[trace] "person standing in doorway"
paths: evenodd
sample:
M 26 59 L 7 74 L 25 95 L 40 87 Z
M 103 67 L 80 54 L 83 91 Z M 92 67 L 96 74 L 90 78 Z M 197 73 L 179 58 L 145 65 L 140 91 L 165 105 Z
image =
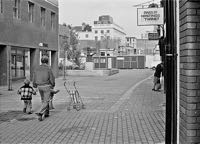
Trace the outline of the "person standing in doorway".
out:
M 48 117 L 49 115 L 49 104 L 51 97 L 51 93 L 52 89 L 55 85 L 55 78 L 51 69 L 49 65 L 48 64 L 49 58 L 46 56 L 42 56 L 41 61 L 42 64 L 36 68 L 33 74 L 33 86 L 34 88 L 38 88 L 41 98 L 42 104 L 40 111 L 37 113 L 36 113 L 38 116 L 38 120 L 41 121 L 43 120 L 43 117 Z

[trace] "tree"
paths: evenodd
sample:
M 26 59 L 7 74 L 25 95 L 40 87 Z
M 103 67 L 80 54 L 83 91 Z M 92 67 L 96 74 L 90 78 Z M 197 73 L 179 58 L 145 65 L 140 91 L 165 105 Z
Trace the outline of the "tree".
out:
M 78 35 L 74 29 L 73 31 L 73 28 L 69 25 L 68 24 L 69 32 L 69 37 L 65 36 L 67 37 L 64 37 L 63 46 L 64 46 L 64 50 L 67 54 L 67 59 L 73 63 L 74 63 L 78 66 L 80 66 L 80 54 L 81 54 L 80 50 L 77 49 L 78 41 Z

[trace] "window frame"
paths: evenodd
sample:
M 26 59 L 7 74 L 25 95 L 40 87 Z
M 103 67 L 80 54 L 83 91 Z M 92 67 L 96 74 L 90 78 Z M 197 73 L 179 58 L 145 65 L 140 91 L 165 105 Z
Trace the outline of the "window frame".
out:
M 46 9 L 44 7 L 40 7 L 40 21 L 41 27 L 45 27 L 46 25 Z
M 0 12 L 2 15 L 3 11 L 3 0 L 0 0 Z
M 21 15 L 20 11 L 21 5 L 21 0 L 14 0 L 13 13 L 13 18 L 20 19 L 20 13 Z
M 34 21 L 34 8 L 35 4 L 33 2 L 29 1 L 28 2 L 28 10 L 29 22 L 33 23 Z
M 50 19 L 51 23 L 51 30 L 54 30 L 56 26 L 56 21 L 55 23 L 56 19 L 56 13 L 52 11 L 51 12 L 51 21 Z

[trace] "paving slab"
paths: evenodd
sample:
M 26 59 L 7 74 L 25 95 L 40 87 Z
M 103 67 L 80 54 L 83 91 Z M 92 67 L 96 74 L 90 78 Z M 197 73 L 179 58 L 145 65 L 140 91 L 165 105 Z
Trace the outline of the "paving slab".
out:
M 63 85 L 64 81 L 62 77 L 56 79 L 56 89 L 60 89 L 60 92 L 54 97 L 54 105 L 56 109 L 51 111 L 50 116 L 43 121 L 39 122 L 35 114 L 25 115 L 21 112 L 23 106 L 15 92 L 20 85 L 20 83 L 12 87 L 15 89 L 11 92 L 7 92 L 4 90 L 2 95 L 0 95 L 0 109 L 0 127 L 1 137 L 0 139 L 2 144 L 20 144 L 63 144 L 67 143 L 80 144 L 118 144 L 126 143 L 129 144 L 149 144 L 164 143 L 165 129 L 165 96 L 163 91 L 157 92 L 152 91 L 153 71 L 147 69 L 143 70 L 122 70 L 116 75 L 101 77 L 67 77 L 67 81 L 76 81 L 79 92 L 87 108 L 79 111 L 73 110 L 67 111 L 66 106 L 69 97 Z M 33 111 L 36 112 L 40 106 L 40 97 L 38 95 L 33 98 Z

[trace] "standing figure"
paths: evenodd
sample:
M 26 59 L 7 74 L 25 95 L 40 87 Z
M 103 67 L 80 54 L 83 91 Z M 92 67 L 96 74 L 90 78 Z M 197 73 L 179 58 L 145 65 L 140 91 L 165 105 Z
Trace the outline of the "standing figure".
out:
M 163 63 L 161 63 L 157 65 L 155 70 L 153 84 L 153 89 L 151 90 L 155 91 L 159 91 L 157 90 L 161 89 L 160 77 L 161 77 L 163 70 Z
M 24 80 L 24 85 L 21 87 L 20 88 L 18 91 L 18 94 L 22 95 L 21 96 L 21 100 L 25 101 L 24 102 L 24 106 L 23 111 L 25 113 L 32 114 L 31 110 L 32 108 L 32 100 L 31 102 L 32 98 L 32 95 L 36 95 L 36 91 L 29 85 L 30 83 L 31 82 L 27 79 Z
M 43 117 L 48 117 L 49 115 L 49 105 L 52 88 L 55 86 L 55 78 L 52 71 L 50 66 L 48 66 L 48 62 L 49 60 L 47 56 L 42 56 L 41 61 L 42 64 L 36 68 L 33 74 L 33 86 L 34 88 L 38 88 L 39 92 L 41 97 L 42 105 L 39 112 L 35 114 L 39 115 L 38 116 L 38 120 L 41 121 L 43 120 Z

